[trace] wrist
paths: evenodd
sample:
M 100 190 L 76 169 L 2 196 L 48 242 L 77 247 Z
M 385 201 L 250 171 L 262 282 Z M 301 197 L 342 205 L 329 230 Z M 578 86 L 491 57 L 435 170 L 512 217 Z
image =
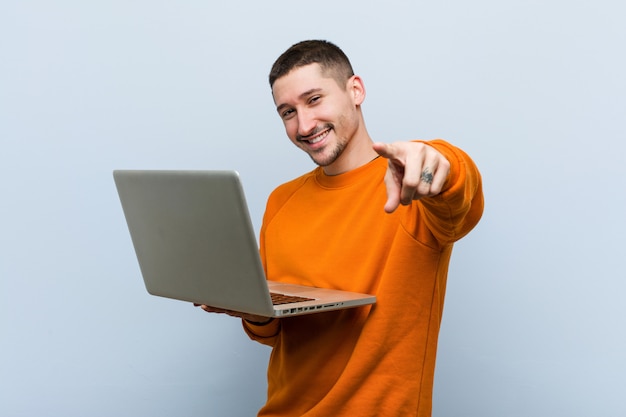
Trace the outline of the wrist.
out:
M 274 319 L 275 318 L 271 317 L 267 319 L 267 320 L 259 322 L 246 319 L 243 319 L 250 324 L 257 326 L 264 326 L 270 324 Z

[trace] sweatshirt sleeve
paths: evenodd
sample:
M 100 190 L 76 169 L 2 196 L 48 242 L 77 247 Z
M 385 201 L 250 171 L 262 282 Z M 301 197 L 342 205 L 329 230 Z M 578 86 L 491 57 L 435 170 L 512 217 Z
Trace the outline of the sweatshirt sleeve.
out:
M 279 333 L 280 327 L 280 319 L 273 319 L 270 323 L 263 325 L 256 325 L 249 322 L 245 320 L 242 320 L 243 328 L 247 335 L 253 340 L 265 345 L 273 347 Z
M 435 148 L 445 156 L 450 163 L 450 172 L 442 192 L 436 196 L 422 199 L 417 201 L 417 208 L 428 230 L 440 245 L 444 245 L 455 242 L 470 232 L 481 218 L 484 206 L 484 201 L 481 176 L 475 164 L 469 156 L 463 151 L 442 140 L 438 139 L 431 141 L 423 142 Z

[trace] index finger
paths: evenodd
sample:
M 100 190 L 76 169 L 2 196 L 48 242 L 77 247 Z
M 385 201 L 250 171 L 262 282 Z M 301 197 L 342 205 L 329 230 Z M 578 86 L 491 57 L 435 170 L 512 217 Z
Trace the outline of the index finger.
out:
M 387 159 L 392 160 L 395 162 L 400 162 L 398 149 L 391 144 L 382 143 L 380 142 L 375 142 L 372 146 L 375 151 L 381 156 Z

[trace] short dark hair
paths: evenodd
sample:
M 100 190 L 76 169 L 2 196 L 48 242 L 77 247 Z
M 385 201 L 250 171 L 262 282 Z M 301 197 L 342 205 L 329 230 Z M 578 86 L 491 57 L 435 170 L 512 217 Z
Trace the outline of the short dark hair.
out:
M 324 74 L 329 75 L 342 85 L 354 74 L 353 68 L 346 54 L 338 47 L 330 42 L 323 40 L 307 40 L 295 44 L 288 49 L 276 60 L 271 69 L 269 76 L 270 87 L 272 87 L 277 79 L 286 75 L 294 69 L 315 63 L 320 65 Z

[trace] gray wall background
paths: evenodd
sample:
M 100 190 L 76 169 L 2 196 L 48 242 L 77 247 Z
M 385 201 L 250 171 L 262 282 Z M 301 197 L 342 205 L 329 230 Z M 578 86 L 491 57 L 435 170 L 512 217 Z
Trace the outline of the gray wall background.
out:
M 290 45 L 305 38 L 324 38 L 338 43 L 351 58 L 369 93 L 364 108 L 371 135 L 381 141 L 443 137 L 470 152 L 483 172 L 487 206 L 479 227 L 456 247 L 450 271 L 446 309 L 442 329 L 435 390 L 434 416 L 623 416 L 626 364 L 624 255 L 626 154 L 625 3 L 617 1 L 404 1 L 230 2 L 176 1 L 2 1 L 0 7 L 0 414 L 4 416 L 175 416 L 180 415 L 251 416 L 263 402 L 268 349 L 247 340 L 236 320 L 208 315 L 184 303 L 152 297 L 145 293 L 110 173 L 115 168 L 203 169 L 234 168 L 241 172 L 257 230 L 268 194 L 276 185 L 312 168 L 309 159 L 288 142 L 273 106 L 266 77 L 273 60 Z

